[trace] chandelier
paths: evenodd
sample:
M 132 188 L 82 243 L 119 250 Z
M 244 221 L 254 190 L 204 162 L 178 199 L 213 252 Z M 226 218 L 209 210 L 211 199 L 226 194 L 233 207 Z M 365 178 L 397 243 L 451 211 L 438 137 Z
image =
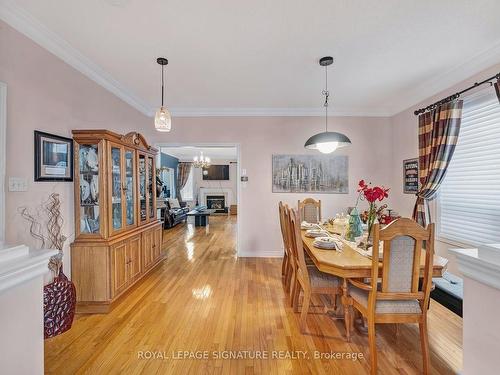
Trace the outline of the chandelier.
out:
M 208 168 L 210 165 L 210 158 L 203 155 L 203 152 L 200 152 L 200 156 L 194 156 L 193 161 L 193 166 L 196 168 Z

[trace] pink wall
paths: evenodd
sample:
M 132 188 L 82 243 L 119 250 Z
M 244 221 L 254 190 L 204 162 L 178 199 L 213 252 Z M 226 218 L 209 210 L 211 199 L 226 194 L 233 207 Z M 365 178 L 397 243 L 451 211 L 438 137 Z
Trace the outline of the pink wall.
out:
M 413 158 L 418 156 L 418 126 L 417 117 L 413 115 L 414 110 L 425 106 L 463 89 L 477 81 L 481 81 L 488 77 L 492 76 L 500 71 L 500 63 L 459 83 L 419 103 L 396 115 L 391 118 L 392 128 L 392 184 L 394 190 L 392 196 L 394 206 L 399 210 L 402 215 L 411 217 L 415 201 L 414 195 L 402 193 L 402 162 L 404 159 Z M 450 254 L 448 249 L 451 248 L 463 247 L 457 244 L 451 244 L 439 241 L 436 241 L 436 252 L 440 255 L 449 259 L 448 269 L 454 273 L 459 273 L 454 255 Z M 431 204 L 431 214 L 435 220 L 435 204 Z
M 173 118 L 173 132 L 161 134 L 155 131 L 151 119 L 142 115 L 117 98 L 5 24 L 0 22 L 0 80 L 8 84 L 7 177 L 23 177 L 29 180 L 29 192 L 6 192 L 6 236 L 8 241 L 25 243 L 33 247 L 33 242 L 27 232 L 27 226 L 17 213 L 18 207 L 25 205 L 34 207 L 54 191 L 61 195 L 63 214 L 66 220 L 65 233 L 73 234 L 73 183 L 33 183 L 33 130 L 37 129 L 69 137 L 72 129 L 104 128 L 123 133 L 134 130 L 142 132 L 150 143 L 225 143 L 238 144 L 240 148 L 240 168 L 246 168 L 249 181 L 241 192 L 238 214 L 241 231 L 239 240 L 240 254 L 250 256 L 281 255 L 281 243 L 277 212 L 278 201 L 283 200 L 294 205 L 307 194 L 272 194 L 271 189 L 271 156 L 280 153 L 302 154 L 307 153 L 303 146 L 306 139 L 323 128 L 322 118 L 261 117 L 245 118 Z M 345 153 L 350 156 L 349 194 L 337 195 L 315 195 L 323 201 L 325 215 L 332 215 L 355 203 L 357 181 L 362 178 L 390 186 L 391 178 L 391 124 L 389 118 L 331 118 L 332 129 L 346 133 L 354 144 Z
M 71 138 L 71 129 L 104 128 L 126 132 L 143 127 L 151 121 L 125 103 L 84 76 L 4 23 L 0 21 L 0 80 L 8 85 L 7 112 L 7 147 L 6 180 L 10 177 L 23 177 L 28 179 L 28 192 L 6 192 L 6 241 L 14 243 L 24 243 L 34 248 L 35 244 L 29 234 L 27 225 L 18 213 L 18 208 L 22 206 L 35 207 L 51 193 L 56 192 L 60 194 L 62 201 L 62 212 L 65 219 L 64 232 L 69 235 L 74 235 L 73 214 L 73 182 L 33 182 L 34 155 L 33 150 L 33 130 L 40 130 Z M 69 260 L 66 264 L 69 271 Z

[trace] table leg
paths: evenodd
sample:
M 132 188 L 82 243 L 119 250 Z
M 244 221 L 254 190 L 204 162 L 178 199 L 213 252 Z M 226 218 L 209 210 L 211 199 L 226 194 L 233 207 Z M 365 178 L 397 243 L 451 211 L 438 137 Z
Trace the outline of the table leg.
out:
M 351 319 L 350 307 L 351 303 L 350 299 L 348 295 L 347 280 L 346 278 L 343 279 L 342 292 L 342 303 L 344 307 L 344 318 L 346 330 L 346 338 L 347 342 L 351 341 L 350 333 Z

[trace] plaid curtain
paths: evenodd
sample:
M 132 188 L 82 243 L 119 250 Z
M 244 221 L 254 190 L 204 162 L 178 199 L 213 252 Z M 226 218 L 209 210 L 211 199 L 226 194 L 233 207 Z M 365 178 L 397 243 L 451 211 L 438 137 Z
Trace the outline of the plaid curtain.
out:
M 424 226 L 431 221 L 427 201 L 434 199 L 442 181 L 445 176 L 448 165 L 453 155 L 458 138 L 462 114 L 463 100 L 457 100 L 442 105 L 429 112 L 419 115 L 419 176 L 420 188 L 416 195 L 417 197 L 413 213 L 413 219 Z
M 179 162 L 178 166 L 177 193 L 177 197 L 180 203 L 182 201 L 181 190 L 186 184 L 191 170 L 192 164 L 188 162 Z

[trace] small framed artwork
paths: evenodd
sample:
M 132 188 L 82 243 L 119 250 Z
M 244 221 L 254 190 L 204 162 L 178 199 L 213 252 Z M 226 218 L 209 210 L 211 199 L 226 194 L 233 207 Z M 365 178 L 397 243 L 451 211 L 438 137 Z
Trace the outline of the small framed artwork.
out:
M 34 131 L 34 156 L 34 172 L 34 181 L 73 181 L 73 141 L 72 139 L 59 136 L 38 131 Z
M 407 159 L 403 161 L 403 192 L 406 194 L 417 194 L 419 187 L 419 162 L 418 158 L 413 158 L 411 159 Z

